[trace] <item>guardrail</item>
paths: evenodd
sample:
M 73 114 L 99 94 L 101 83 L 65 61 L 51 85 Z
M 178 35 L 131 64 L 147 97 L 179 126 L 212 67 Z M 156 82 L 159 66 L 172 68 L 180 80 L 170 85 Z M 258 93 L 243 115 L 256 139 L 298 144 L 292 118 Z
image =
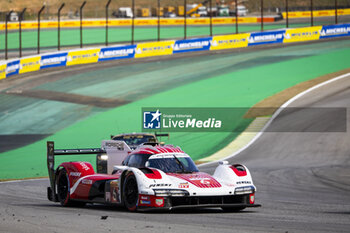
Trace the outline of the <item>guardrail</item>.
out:
M 238 48 L 267 44 L 280 43 L 288 43 L 317 40 L 321 39 L 346 36 L 350 36 L 350 24 L 332 25 L 308 27 L 259 32 L 224 35 L 202 38 L 142 43 L 131 45 L 125 45 L 106 47 L 80 49 L 63 52 L 45 54 L 0 62 L 0 80 L 17 74 L 21 74 L 40 70 L 55 67 L 94 63 L 110 60 L 137 58 L 156 56 L 169 55 L 180 53 Z

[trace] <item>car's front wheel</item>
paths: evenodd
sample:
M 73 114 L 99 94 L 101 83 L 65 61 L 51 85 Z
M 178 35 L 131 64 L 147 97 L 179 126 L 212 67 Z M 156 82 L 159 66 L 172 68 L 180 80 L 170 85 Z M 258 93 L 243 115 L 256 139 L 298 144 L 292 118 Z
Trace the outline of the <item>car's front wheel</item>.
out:
M 124 181 L 123 190 L 123 199 L 125 207 L 130 211 L 135 211 L 137 210 L 138 192 L 138 188 L 137 181 L 135 176 L 131 171 L 126 177 Z

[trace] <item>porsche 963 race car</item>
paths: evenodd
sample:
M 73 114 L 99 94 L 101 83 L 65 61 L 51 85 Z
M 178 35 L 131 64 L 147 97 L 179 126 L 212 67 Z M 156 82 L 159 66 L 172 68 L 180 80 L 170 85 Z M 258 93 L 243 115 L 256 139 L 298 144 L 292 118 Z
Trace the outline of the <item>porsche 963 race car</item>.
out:
M 255 194 L 256 188 L 253 183 L 249 170 L 243 165 L 237 164 L 230 165 L 225 161 L 220 162 L 213 175 L 199 171 L 191 157 L 179 148 L 171 145 L 160 146 L 156 144 L 148 145 L 141 145 L 132 151 L 124 141 L 104 140 L 101 148 L 79 149 L 54 149 L 54 142 L 47 142 L 47 162 L 50 181 L 50 187 L 48 187 L 48 200 L 58 202 L 63 206 L 79 206 L 89 203 L 100 203 L 112 205 L 124 205 L 129 211 L 153 210 L 168 210 L 180 208 L 220 207 L 224 210 L 238 211 L 248 207 L 260 207 L 255 203 Z M 87 162 L 64 162 L 55 169 L 55 156 L 61 155 L 84 154 L 108 154 L 108 174 L 96 174 L 91 164 Z

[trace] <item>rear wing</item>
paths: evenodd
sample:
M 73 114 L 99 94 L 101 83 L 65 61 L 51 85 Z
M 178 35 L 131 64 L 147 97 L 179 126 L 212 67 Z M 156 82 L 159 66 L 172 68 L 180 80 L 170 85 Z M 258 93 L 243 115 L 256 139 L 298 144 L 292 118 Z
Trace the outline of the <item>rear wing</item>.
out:
M 101 148 L 94 148 L 72 149 L 54 149 L 54 141 L 47 141 L 47 165 L 50 183 L 50 186 L 48 190 L 48 196 L 49 200 L 55 201 L 57 200 L 56 196 L 55 183 L 56 176 L 55 161 L 55 156 L 68 155 L 86 155 L 90 154 L 94 155 L 101 154 L 108 154 L 112 159 L 114 155 L 118 155 L 118 152 L 122 151 L 125 155 L 131 150 L 127 144 L 123 141 L 105 140 L 101 144 Z

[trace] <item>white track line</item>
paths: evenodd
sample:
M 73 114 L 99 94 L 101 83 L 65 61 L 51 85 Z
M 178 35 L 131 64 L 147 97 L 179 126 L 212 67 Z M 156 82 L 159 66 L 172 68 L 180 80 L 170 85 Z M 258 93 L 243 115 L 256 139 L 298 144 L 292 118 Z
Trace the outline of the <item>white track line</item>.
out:
M 32 178 L 34 179 L 30 179 L 16 180 L 4 181 L 0 181 L 0 184 L 11 183 L 17 183 L 27 181 L 33 181 L 44 180 L 48 180 L 48 178 Z
M 258 134 L 246 145 L 239 150 L 232 154 L 220 160 L 216 161 L 209 162 L 198 165 L 198 167 L 200 167 L 216 163 L 219 161 L 226 160 L 234 157 L 246 149 L 251 145 L 262 135 L 265 130 L 280 113 L 281 111 L 293 102 L 295 101 L 306 94 L 316 89 L 326 85 L 328 84 L 350 76 L 350 72 L 336 77 L 334 78 L 318 84 L 302 92 L 290 99 L 281 106 L 279 108 L 272 116 L 270 119 Z

